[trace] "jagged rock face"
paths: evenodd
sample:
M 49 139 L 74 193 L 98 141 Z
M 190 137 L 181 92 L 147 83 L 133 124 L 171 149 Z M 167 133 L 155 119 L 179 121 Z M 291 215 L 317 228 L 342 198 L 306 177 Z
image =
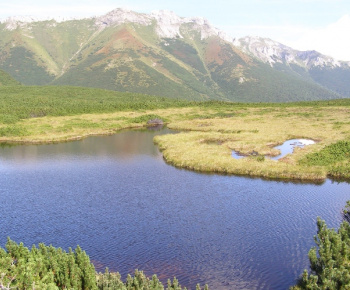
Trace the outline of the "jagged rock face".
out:
M 133 11 L 119 8 L 110 12 L 105 15 L 96 18 L 96 25 L 102 27 L 115 26 L 123 24 L 129 22 L 147 26 L 152 24 L 152 18 L 147 15 L 134 12 Z
M 277 42 L 270 39 L 257 37 L 250 37 L 249 36 L 234 40 L 233 44 L 245 52 L 254 56 L 263 62 L 268 63 L 272 66 L 277 63 L 290 64 L 295 64 L 309 69 L 313 67 L 334 67 L 350 66 L 350 62 L 341 62 L 336 60 L 331 57 L 323 55 L 321 53 L 314 51 L 301 51 L 295 50 L 289 47 Z
M 122 9 L 118 8 L 101 17 L 96 18 L 96 25 L 100 27 L 117 26 L 126 23 L 134 23 L 147 26 L 152 24 L 154 21 L 156 24 L 156 33 L 161 38 L 183 38 L 183 37 L 180 31 L 181 26 L 185 24 L 191 24 L 193 29 L 201 33 L 201 39 L 205 39 L 212 36 L 218 36 L 224 40 L 229 41 L 234 40 L 224 32 L 212 26 L 207 19 L 198 17 L 188 18 L 180 17 L 171 11 L 163 10 L 155 11 L 148 15 L 147 14 L 137 13 L 130 10 Z
M 30 23 L 33 22 L 38 21 L 36 18 L 28 16 L 24 16 L 20 17 L 11 17 L 5 20 L 4 22 L 6 25 L 6 29 L 10 30 L 14 30 L 18 28 L 18 27 L 23 28 L 27 26 L 29 22 Z

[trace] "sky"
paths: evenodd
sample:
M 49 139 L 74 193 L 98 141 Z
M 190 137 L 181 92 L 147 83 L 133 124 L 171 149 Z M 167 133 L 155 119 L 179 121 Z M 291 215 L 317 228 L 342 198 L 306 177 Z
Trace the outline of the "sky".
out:
M 11 16 L 32 16 L 45 18 L 52 17 L 81 18 L 102 15 L 116 8 L 122 7 L 142 13 L 149 13 L 155 10 L 170 10 L 182 17 L 204 17 L 214 26 L 226 32 L 233 37 L 238 38 L 246 35 L 267 37 L 299 50 L 315 50 L 339 60 L 350 61 L 350 0 L 214 0 L 154 0 L 150 1 L 140 0 L 73 0 L 51 1 L 43 0 L 0 0 L 0 19 L 5 19 Z

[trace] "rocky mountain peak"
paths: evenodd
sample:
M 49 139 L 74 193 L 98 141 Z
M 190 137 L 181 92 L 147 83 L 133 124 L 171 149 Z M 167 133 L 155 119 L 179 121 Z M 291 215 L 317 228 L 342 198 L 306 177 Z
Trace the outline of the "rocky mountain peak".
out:
M 186 18 L 182 18 L 176 15 L 174 12 L 165 10 L 161 10 L 157 11 L 153 11 L 150 16 L 157 21 L 157 26 L 156 31 L 159 37 L 164 38 L 174 38 L 178 37 L 182 38 L 182 36 L 180 32 L 180 26 L 185 23 L 187 23 Z
M 117 8 L 102 16 L 96 18 L 96 25 L 103 27 L 114 26 L 119 25 L 130 22 L 131 23 L 136 23 L 142 25 L 149 25 L 152 23 L 151 18 L 147 15 L 139 13 L 126 9 L 121 8 Z
M 213 36 L 218 36 L 224 40 L 232 42 L 232 38 L 222 31 L 212 26 L 206 18 L 198 17 L 187 18 L 179 16 L 172 11 L 164 10 L 158 10 L 148 14 L 139 13 L 126 9 L 118 8 L 102 16 L 96 18 L 96 25 L 100 27 L 106 27 L 120 25 L 126 23 L 136 23 L 142 25 L 151 25 L 154 20 L 156 23 L 156 33 L 161 38 L 183 38 L 180 29 L 183 24 L 192 24 L 193 29 L 201 33 L 201 40 Z
M 0 20 L 0 23 L 4 23 L 7 30 L 14 30 L 18 28 L 31 28 L 30 25 L 31 23 L 38 22 L 46 21 L 63 22 L 73 20 L 77 20 L 76 18 L 72 17 L 43 17 L 23 16 L 14 16 L 8 18 L 4 20 Z
M 254 56 L 260 60 L 273 66 L 277 63 L 281 63 L 289 65 L 293 63 L 303 67 L 310 68 L 317 66 L 320 67 L 338 67 L 347 63 L 343 62 L 339 62 L 331 57 L 323 55 L 321 53 L 314 51 L 298 51 L 280 43 L 267 38 L 247 36 L 247 37 L 236 39 L 232 43 L 246 53 L 250 54 Z
M 19 27 L 23 28 L 27 26 L 28 22 L 29 23 L 40 21 L 40 19 L 30 16 L 12 16 L 14 17 L 10 17 L 0 22 L 5 23 L 6 26 L 5 26 L 7 30 L 14 30 L 18 28 Z

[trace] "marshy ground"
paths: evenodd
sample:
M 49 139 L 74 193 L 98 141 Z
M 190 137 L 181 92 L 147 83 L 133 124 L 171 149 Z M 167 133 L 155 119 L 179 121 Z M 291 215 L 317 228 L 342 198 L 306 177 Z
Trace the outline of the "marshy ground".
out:
M 62 100 L 57 92 L 55 108 L 62 108 L 62 112 L 55 112 L 50 115 L 48 100 L 52 103 L 52 99 L 45 99 L 43 91 L 40 103 L 46 113 L 42 115 L 28 115 L 26 104 L 33 102 L 30 98 L 21 106 L 11 103 L 13 110 L 8 109 L 2 116 L 4 120 L 0 124 L 0 143 L 41 143 L 66 141 L 80 139 L 91 135 L 112 134 L 122 129 L 142 127 L 151 119 L 158 118 L 164 120 L 170 128 L 181 133 L 155 137 L 155 141 L 162 151 L 166 161 L 176 166 L 200 171 L 257 176 L 269 178 L 311 180 L 322 181 L 328 176 L 350 178 L 350 104 L 348 100 L 325 102 L 282 104 L 245 104 L 214 102 L 187 103 L 179 101 L 165 101 L 156 98 L 149 104 L 141 98 L 137 107 L 129 107 L 128 96 L 120 98 L 120 108 L 113 109 L 92 97 L 90 103 L 84 103 L 89 104 L 88 113 L 83 113 L 78 99 L 74 96 L 74 111 L 69 111 L 71 99 Z M 294 152 L 277 161 L 264 156 L 277 156 L 280 152 L 274 148 L 287 140 L 298 138 L 313 140 L 317 143 L 301 148 L 296 148 Z M 249 156 L 238 160 L 232 157 L 233 150 Z M 10 104 L 4 96 L 2 100 L 4 106 Z M 22 110 L 16 116 L 16 106 Z M 107 101 L 113 104 L 113 95 Z M 18 103 L 22 100 L 18 97 Z M 34 105 L 37 111 L 38 105 Z

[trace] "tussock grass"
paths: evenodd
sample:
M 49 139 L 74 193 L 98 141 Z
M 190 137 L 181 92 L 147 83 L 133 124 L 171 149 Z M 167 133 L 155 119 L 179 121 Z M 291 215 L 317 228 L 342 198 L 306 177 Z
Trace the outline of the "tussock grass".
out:
M 257 156 L 253 156 L 237 160 L 231 157 L 232 151 L 228 145 L 234 137 L 234 135 L 210 132 L 184 132 L 180 134 L 156 136 L 155 141 L 163 152 L 164 158 L 170 163 L 176 166 L 193 170 L 204 172 L 213 172 L 242 175 L 258 176 L 268 178 L 296 179 L 305 180 L 323 180 L 326 176 L 326 172 L 323 168 L 319 167 L 306 168 L 297 164 L 293 160 L 289 159 L 279 162 Z M 216 142 L 208 142 L 208 140 L 216 140 Z
M 350 139 L 350 108 L 346 106 L 337 107 L 333 106 L 309 106 L 295 105 L 278 107 L 274 105 L 270 108 L 248 106 L 244 108 L 228 108 L 226 112 L 232 110 L 232 117 L 182 120 L 169 123 L 170 128 L 185 132 L 179 134 L 167 136 L 157 136 L 155 140 L 163 151 L 164 158 L 170 163 L 177 166 L 205 172 L 216 172 L 257 176 L 271 178 L 308 180 L 322 180 L 329 176 L 345 178 L 350 178 L 350 159 L 348 146 Z M 262 157 L 267 155 L 274 156 L 279 155 L 279 150 L 273 148 L 287 140 L 296 138 L 311 139 L 318 143 L 297 149 L 291 154 L 278 161 Z M 231 157 L 232 149 L 248 156 L 253 152 L 257 155 L 237 160 Z

